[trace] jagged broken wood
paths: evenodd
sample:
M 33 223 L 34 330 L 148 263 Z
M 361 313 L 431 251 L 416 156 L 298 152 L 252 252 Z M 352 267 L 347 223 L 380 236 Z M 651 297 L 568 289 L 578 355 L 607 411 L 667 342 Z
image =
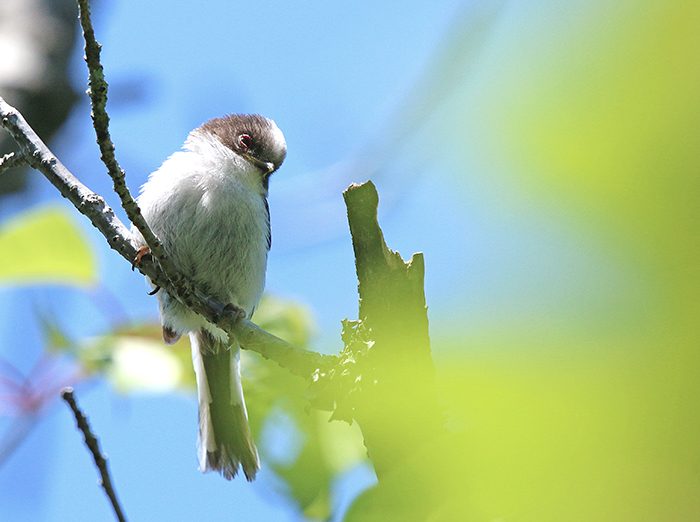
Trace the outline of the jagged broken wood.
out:
M 310 397 L 315 408 L 333 410 L 332 418 L 358 422 L 379 481 L 426 446 L 446 434 L 445 415 L 438 402 L 435 384 L 435 370 L 431 355 L 427 313 L 423 286 L 424 276 L 423 255 L 417 252 L 407 264 L 400 255 L 387 247 L 377 220 L 378 196 L 372 181 L 359 185 L 353 184 L 344 193 L 355 256 L 360 298 L 359 320 L 345 321 L 342 335 L 345 346 L 336 365 L 323 375 L 316 375 L 310 390 Z
M 398 253 L 388 248 L 377 220 L 378 197 L 375 185 L 370 181 L 361 185 L 352 184 L 344 193 L 355 258 L 360 299 L 359 318 L 365 330 L 366 353 L 364 367 L 369 374 L 354 400 L 355 418 L 361 427 L 369 453 L 379 480 L 390 471 L 415 454 L 417 450 L 446 433 L 444 413 L 438 402 L 435 384 L 435 370 L 431 354 L 424 289 L 424 265 L 422 253 L 415 253 L 407 264 Z

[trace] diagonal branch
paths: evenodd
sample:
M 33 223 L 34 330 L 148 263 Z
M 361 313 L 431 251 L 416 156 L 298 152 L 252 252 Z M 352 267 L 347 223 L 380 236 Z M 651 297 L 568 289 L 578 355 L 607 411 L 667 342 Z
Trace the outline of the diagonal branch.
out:
M 8 104 L 0 96 L 0 122 L 17 142 L 28 164 L 40 172 L 104 235 L 109 245 L 131 264 L 137 254 L 130 231 L 119 219 L 101 196 L 93 192 L 81 182 L 58 160 L 27 123 L 19 112 Z M 175 286 L 173 280 L 165 276 L 161 266 L 146 255 L 137 266 L 138 270 L 171 295 L 178 298 L 193 310 L 240 341 L 242 346 L 276 362 L 296 375 L 309 379 L 314 371 L 318 370 L 323 373 L 334 364 L 336 357 L 320 354 L 299 348 L 266 332 L 247 319 L 237 317 L 226 309 L 226 303 L 216 302 L 188 284 Z
M 53 154 L 41 140 L 19 112 L 8 104 L 0 96 L 0 121 L 21 148 L 21 154 L 29 165 L 39 171 L 58 189 L 62 196 L 66 198 L 83 214 L 90 219 L 92 223 L 107 239 L 110 246 L 127 259 L 134 259 L 137 250 L 131 243 L 131 235 L 128 229 L 117 217 L 101 196 L 97 195 L 80 182 Z M 162 280 L 151 266 L 143 262 L 143 268 Z
M 73 393 L 73 389 L 69 387 L 61 390 L 61 397 L 68 403 L 74 414 L 78 428 L 82 431 L 86 445 L 91 452 L 96 465 L 100 474 L 100 484 L 105 491 L 109 499 L 116 516 L 119 522 L 126 522 L 126 518 L 118 501 L 115 490 L 110 477 L 107 461 L 100 448 L 98 440 L 91 430 L 87 419 L 76 403 Z

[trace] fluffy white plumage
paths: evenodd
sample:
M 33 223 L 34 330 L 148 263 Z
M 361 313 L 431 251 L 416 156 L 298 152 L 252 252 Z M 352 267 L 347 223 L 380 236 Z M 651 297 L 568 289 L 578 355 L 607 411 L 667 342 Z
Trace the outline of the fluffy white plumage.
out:
M 230 115 L 211 120 L 190 133 L 181 151 L 174 153 L 149 178 L 137 200 L 146 221 L 160 240 L 176 269 L 216 301 L 240 307 L 250 318 L 264 290 L 267 256 L 270 244 L 269 212 L 266 199 L 269 175 L 282 163 L 286 153 L 286 145 L 283 135 L 273 121 L 257 115 Z M 172 343 L 185 333 L 190 335 L 200 405 L 199 462 L 201 471 L 219 470 L 227 479 L 235 476 L 240 462 L 248 479 L 252 481 L 259 466 L 258 455 L 250 433 L 240 380 L 237 344 L 228 345 L 228 335 L 161 290 L 158 295 L 164 341 Z M 142 236 L 132 228 L 138 246 L 146 246 Z

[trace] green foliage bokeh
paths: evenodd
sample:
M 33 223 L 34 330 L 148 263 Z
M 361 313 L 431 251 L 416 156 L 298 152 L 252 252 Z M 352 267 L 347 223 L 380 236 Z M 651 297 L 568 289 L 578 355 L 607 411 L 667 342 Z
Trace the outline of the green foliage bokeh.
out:
M 419 466 L 437 485 L 451 499 L 415 520 L 551 521 L 560 520 L 697 520 L 700 504 L 700 178 L 700 5 L 696 2 L 539 2 L 515 2 L 505 9 L 474 76 L 455 96 L 449 117 L 451 148 L 466 168 L 452 179 L 468 202 L 473 184 L 486 185 L 505 218 L 563 231 L 561 268 L 570 245 L 592 258 L 591 271 L 605 273 L 608 283 L 576 281 L 580 274 L 571 269 L 571 291 L 548 311 L 511 308 L 484 326 L 467 327 L 468 334 L 432 331 L 441 396 L 449 408 L 454 436 L 425 454 L 441 471 Z M 407 479 L 366 494 L 371 501 L 358 502 L 350 520 L 411 519 L 377 514 L 378 499 L 410 498 L 411 485 Z M 465 171 L 476 160 L 491 177 L 477 182 Z M 452 452 L 451 461 L 444 464 L 443 452 Z
M 0 229 L 0 283 L 16 285 L 29 284 L 61 284 L 76 285 L 85 287 L 96 283 L 97 275 L 95 255 L 89 242 L 74 222 L 71 214 L 66 210 L 50 207 L 41 207 L 21 215 L 6 223 Z

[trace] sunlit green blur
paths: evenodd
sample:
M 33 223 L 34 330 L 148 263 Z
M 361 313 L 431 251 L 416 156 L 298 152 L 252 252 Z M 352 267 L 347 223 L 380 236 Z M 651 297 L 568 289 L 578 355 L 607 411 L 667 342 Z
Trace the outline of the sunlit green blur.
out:
M 68 213 L 62 210 L 49 207 L 27 212 L 4 224 L 0 230 L 0 284 L 15 285 L 48 283 L 59 284 L 72 284 L 83 286 L 94 284 L 97 278 L 95 255 L 91 246 Z
M 465 172 L 456 172 L 455 183 L 466 190 L 471 181 L 465 165 L 476 160 L 493 176 L 484 182 L 538 215 L 548 226 L 559 227 L 577 247 L 616 269 L 613 305 L 605 292 L 579 299 L 575 292 L 561 305 L 568 313 L 495 317 L 491 328 L 473 329 L 467 338 L 440 342 L 441 333 L 433 331 L 440 390 L 451 414 L 451 426 L 461 432 L 452 439 L 461 455 L 437 475 L 442 487 L 460 491 L 435 520 L 691 520 L 700 516 L 700 3 L 682 1 L 566 2 L 514 2 L 506 8 L 473 78 L 457 94 L 452 119 L 455 153 L 464 160 Z

